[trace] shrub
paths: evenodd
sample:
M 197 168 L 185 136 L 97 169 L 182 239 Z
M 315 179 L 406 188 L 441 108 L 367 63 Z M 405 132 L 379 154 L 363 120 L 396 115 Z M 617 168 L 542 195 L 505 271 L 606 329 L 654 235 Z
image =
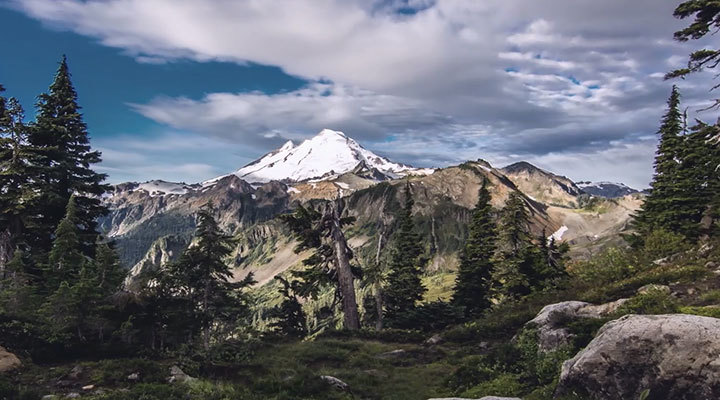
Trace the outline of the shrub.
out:
M 716 318 L 720 318 L 720 307 L 716 306 L 697 307 L 689 306 L 684 307 L 680 307 L 679 312 L 687 314 Z
M 646 292 L 635 296 L 622 305 L 616 312 L 617 316 L 629 314 L 662 314 L 675 313 L 679 312 L 679 304 L 677 300 L 668 293 L 658 288 L 651 288 Z
M 690 243 L 683 235 L 666 231 L 661 229 L 659 229 L 652 232 L 644 238 L 644 244 L 641 250 L 642 257 L 650 262 L 656 260 L 668 257 L 673 255 L 680 254 L 690 249 Z
M 479 398 L 485 396 L 517 396 L 521 395 L 524 389 L 520 376 L 509 373 L 503 373 L 491 380 L 483 382 L 471 388 L 463 393 L 462 396 L 465 397 Z
M 574 264 L 570 269 L 571 276 L 584 283 L 589 283 L 597 285 L 619 281 L 632 276 L 640 269 L 637 266 L 637 261 L 626 249 L 614 248 L 609 248 L 598 254 L 590 260 Z

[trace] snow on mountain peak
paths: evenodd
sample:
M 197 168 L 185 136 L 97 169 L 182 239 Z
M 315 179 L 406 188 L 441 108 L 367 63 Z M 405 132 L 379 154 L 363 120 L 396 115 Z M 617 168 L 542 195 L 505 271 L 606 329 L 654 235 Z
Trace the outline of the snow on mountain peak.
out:
M 403 164 L 395 163 L 364 148 L 353 139 L 341 132 L 328 129 L 324 129 L 315 136 L 302 142 L 296 147 L 292 141 L 286 142 L 282 147 L 239 169 L 233 173 L 240 178 L 249 182 L 265 182 L 273 180 L 302 181 L 321 178 L 330 175 L 341 174 L 352 171 L 357 165 L 364 162 L 368 167 L 376 169 L 393 178 L 411 174 L 421 174 L 426 175 L 435 171 L 431 169 L 417 169 Z M 205 183 L 208 184 L 216 182 L 219 177 Z

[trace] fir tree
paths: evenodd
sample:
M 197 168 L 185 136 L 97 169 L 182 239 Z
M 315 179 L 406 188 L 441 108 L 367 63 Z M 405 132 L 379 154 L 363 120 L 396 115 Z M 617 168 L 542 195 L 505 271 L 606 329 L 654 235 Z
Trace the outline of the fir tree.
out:
M 493 260 L 495 267 L 492 276 L 491 288 L 494 295 L 499 301 L 516 298 L 530 293 L 532 289 L 534 270 L 536 266 L 537 253 L 529 231 L 530 217 L 523 198 L 519 192 L 515 191 L 511 193 L 505 205 L 500 214 L 497 250 Z
M 96 239 L 96 218 L 104 214 L 106 210 L 99 197 L 110 188 L 102 183 L 106 176 L 92 171 L 91 166 L 101 161 L 100 153 L 91 149 L 86 125 L 77 102 L 77 94 L 71 80 L 66 58 L 64 56 L 47 94 L 40 94 L 37 106 L 37 117 L 29 132 L 29 143 L 38 150 L 36 181 L 36 190 L 40 195 L 32 226 L 33 237 L 31 242 L 40 253 L 49 250 L 51 239 L 51 232 L 63 217 L 62 210 L 72 195 L 76 195 L 77 211 L 77 222 L 80 229 L 80 239 L 84 255 L 91 255 Z
M 239 295 L 239 290 L 254 283 L 251 273 L 241 282 L 231 282 L 233 274 L 226 261 L 232 252 L 233 238 L 223 232 L 213 216 L 212 203 L 199 210 L 197 217 L 197 226 L 194 243 L 187 249 L 176 263 L 172 264 L 169 271 L 178 285 L 176 292 L 188 297 L 193 308 L 194 320 L 198 322 L 204 349 L 209 350 L 214 329 L 217 340 L 242 318 L 247 316 L 248 309 L 245 298 Z
M 487 186 L 487 180 L 485 179 L 479 191 L 478 200 L 472 214 L 468 229 L 468 235 L 460 256 L 460 262 L 453 300 L 454 304 L 464 308 L 466 316 L 476 316 L 491 305 L 489 289 L 493 268 L 492 258 L 495 252 L 496 228 L 493 218 L 493 209 L 491 203 L 491 196 Z
M 80 303 L 76 296 L 76 291 L 73 290 L 71 284 L 66 281 L 64 281 L 59 284 L 57 289 L 48 297 L 40 310 L 40 314 L 44 317 L 45 323 L 47 330 L 47 339 L 51 342 L 63 344 L 67 345 L 76 333 L 79 326 L 80 317 L 78 312 Z
M 673 86 L 672 92 L 668 102 L 668 109 L 662 120 L 661 126 L 658 132 L 659 142 L 654 163 L 655 171 L 651 185 L 651 192 L 646 198 L 642 207 L 634 219 L 634 226 L 637 232 L 634 241 L 637 245 L 641 244 L 642 238 L 655 229 L 663 229 L 677 233 L 678 225 L 683 224 L 684 215 L 680 202 L 683 194 L 679 174 L 680 164 L 684 156 L 683 115 L 680 110 L 680 96 L 676 86 Z
M 97 244 L 95 254 L 95 263 L 96 283 L 103 293 L 107 294 L 111 294 L 119 288 L 126 274 L 125 270 L 121 266 L 119 258 L 116 252 L 107 242 L 102 241 Z
M 15 250 L 13 257 L 7 265 L 6 276 L 0 287 L 0 314 L 5 314 L 14 318 L 27 318 L 35 314 L 40 299 L 36 291 L 36 283 L 37 277 L 28 272 L 28 266 L 23 252 L 19 250 Z
M 294 277 L 299 278 L 299 283 L 296 288 L 296 293 L 303 297 L 309 297 L 316 298 L 322 287 L 335 286 L 335 296 L 342 301 L 343 321 L 345 329 L 356 330 L 360 328 L 360 320 L 355 292 L 354 279 L 361 276 L 359 269 L 350 264 L 354 254 L 347 243 L 342 229 L 356 220 L 352 217 L 341 217 L 343 205 L 342 199 L 336 201 L 326 204 L 322 213 L 308 207 L 299 206 L 294 213 L 284 215 L 280 217 L 293 233 L 299 242 L 294 251 L 299 253 L 305 250 L 313 250 L 312 255 L 303 261 L 306 269 L 294 272 Z
M 5 267 L 12 257 L 12 253 L 16 247 L 24 246 L 22 238 L 29 215 L 28 205 L 32 203 L 34 192 L 31 187 L 32 165 L 34 153 L 27 142 L 27 131 L 24 121 L 24 111 L 15 98 L 6 99 L 0 95 L 0 281 Z M 0 87 L 0 93 L 4 90 Z
M 282 286 L 280 292 L 284 299 L 282 303 L 277 307 L 270 310 L 268 317 L 275 319 L 270 325 L 271 329 L 280 335 L 299 338 L 306 336 L 308 332 L 307 328 L 306 315 L 303 310 L 302 306 L 294 292 L 293 286 L 297 286 L 297 281 L 291 282 L 277 275 L 275 279 L 281 282 Z
M 75 196 L 71 196 L 65 209 L 65 216 L 60 222 L 55 231 L 55 237 L 49 254 L 48 263 L 46 270 L 46 276 L 45 285 L 51 292 L 55 290 L 61 281 L 65 281 L 71 284 L 75 282 L 85 260 L 85 258 L 81 252 L 81 245 L 78 226 L 79 222 L 77 206 L 75 200 Z
M 403 318 L 403 314 L 408 314 L 415 310 L 417 303 L 421 300 L 426 290 L 421 281 L 422 271 L 421 267 L 423 251 L 421 244 L 420 236 L 416 233 L 412 215 L 412 210 L 414 203 L 408 182 L 404 190 L 405 203 L 398 217 L 398 228 L 395 234 L 394 247 L 389 265 L 389 273 L 387 279 L 387 287 L 385 291 L 385 316 L 389 323 L 397 325 Z

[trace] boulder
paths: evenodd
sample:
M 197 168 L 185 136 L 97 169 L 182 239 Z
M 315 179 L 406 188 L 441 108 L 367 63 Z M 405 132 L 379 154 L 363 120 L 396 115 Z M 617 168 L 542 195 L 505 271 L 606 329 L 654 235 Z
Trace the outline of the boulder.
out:
M 336 377 L 325 375 L 324 375 L 319 378 L 335 388 L 342 391 L 349 391 L 349 385 Z
M 424 341 L 424 344 L 428 346 L 431 346 L 439 344 L 444 340 L 440 334 L 436 334 Z
M 139 381 L 140 377 L 140 376 L 139 372 L 134 372 L 127 376 L 127 380 L 132 381 Z
M 0 373 L 8 372 L 19 368 L 22 364 L 18 357 L 14 354 L 9 352 L 4 348 L 0 346 Z
M 193 381 L 197 379 L 188 375 L 178 366 L 175 365 L 170 368 L 170 376 L 166 379 L 170 383 L 185 383 Z
M 720 319 L 682 314 L 663 315 L 628 315 L 605 324 L 585 349 L 563 364 L 556 395 L 560 396 L 573 392 L 585 392 L 595 399 L 637 399 L 645 389 L 650 390 L 650 399 L 705 399 L 720 398 Z
M 533 320 L 529 321 L 527 325 L 533 326 L 538 329 L 538 346 L 541 351 L 553 351 L 564 345 L 570 344 L 573 334 L 568 331 L 566 327 L 568 322 L 582 318 L 600 318 L 608 316 L 617 310 L 628 299 L 621 299 L 614 302 L 598 305 L 594 305 L 589 303 L 578 301 L 567 301 L 548 305 L 544 307 Z

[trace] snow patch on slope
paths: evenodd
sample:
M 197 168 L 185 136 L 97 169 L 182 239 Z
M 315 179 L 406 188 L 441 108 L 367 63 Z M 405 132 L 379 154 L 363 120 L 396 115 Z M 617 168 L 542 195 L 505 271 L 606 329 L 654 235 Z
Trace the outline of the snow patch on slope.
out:
M 548 240 L 555 239 L 553 240 L 558 241 L 562 240 L 563 235 L 567 232 L 569 228 L 567 226 L 563 225 L 555 232 L 550 236 L 549 235 Z
M 152 197 L 167 195 L 183 195 L 194 189 L 192 187 L 183 183 L 177 183 L 158 180 L 153 180 L 143 183 L 139 183 L 137 187 L 132 190 L 135 191 L 145 191 Z

